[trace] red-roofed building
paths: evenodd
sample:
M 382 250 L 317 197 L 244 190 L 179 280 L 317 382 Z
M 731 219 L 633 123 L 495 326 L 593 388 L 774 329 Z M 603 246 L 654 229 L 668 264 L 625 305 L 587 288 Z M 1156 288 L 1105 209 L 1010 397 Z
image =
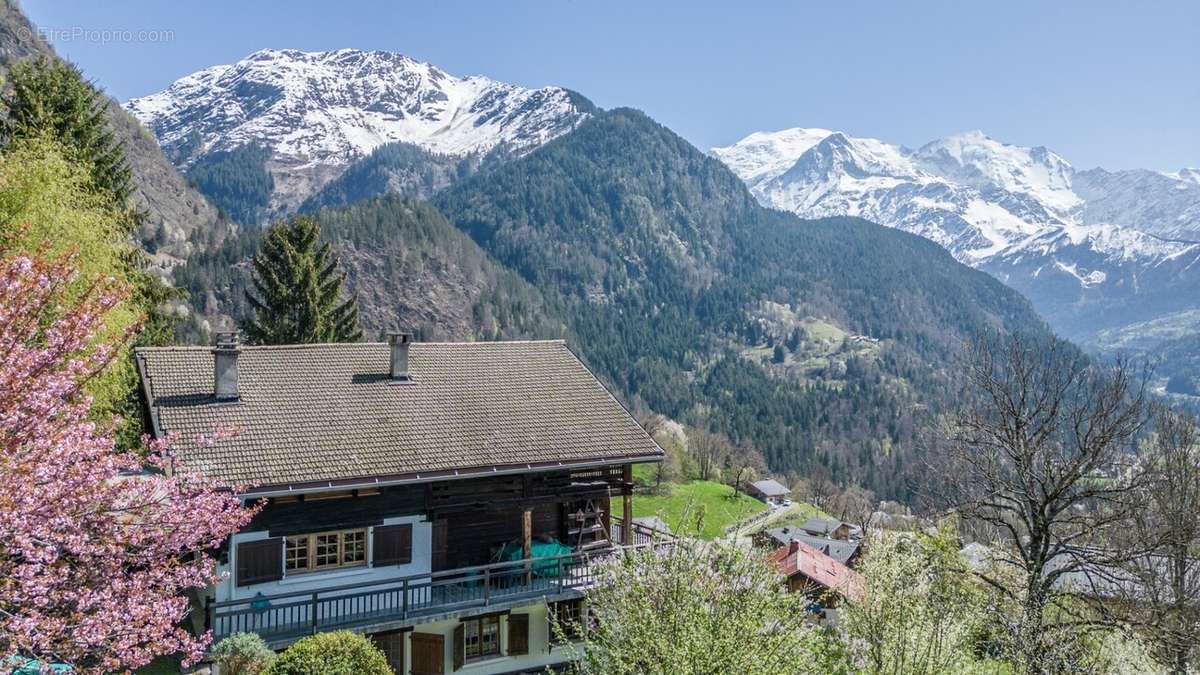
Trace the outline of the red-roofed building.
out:
M 786 546 L 781 547 L 772 553 L 769 558 L 788 579 L 789 590 L 810 595 L 825 607 L 834 607 L 843 599 L 856 600 L 861 599 L 865 591 L 865 582 L 860 574 L 802 541 L 793 540 Z

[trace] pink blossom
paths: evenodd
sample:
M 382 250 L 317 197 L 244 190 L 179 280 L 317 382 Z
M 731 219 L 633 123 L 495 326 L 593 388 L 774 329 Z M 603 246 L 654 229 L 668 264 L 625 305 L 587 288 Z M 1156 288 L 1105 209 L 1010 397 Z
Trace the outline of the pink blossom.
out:
M 15 655 L 71 664 L 82 674 L 126 672 L 165 654 L 181 654 L 194 661 L 204 652 L 209 635 L 194 636 L 182 625 L 190 610 L 186 592 L 204 588 L 215 580 L 212 550 L 252 518 L 253 509 L 243 508 L 235 492 L 170 462 L 168 442 L 148 440 L 141 452 L 119 451 L 114 446 L 111 424 L 91 421 L 84 384 L 104 368 L 117 350 L 92 343 L 107 311 L 123 299 L 109 281 L 97 281 L 81 300 L 61 307 L 63 287 L 73 276 L 69 261 L 48 262 L 23 256 L 0 261 L 0 663 Z

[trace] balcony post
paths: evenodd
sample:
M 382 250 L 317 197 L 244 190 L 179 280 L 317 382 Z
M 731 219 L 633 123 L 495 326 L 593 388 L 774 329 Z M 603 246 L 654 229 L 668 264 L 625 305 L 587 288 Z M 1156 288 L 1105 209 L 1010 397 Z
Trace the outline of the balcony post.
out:
M 623 469 L 622 494 L 623 504 L 623 511 L 621 529 L 622 540 L 620 543 L 626 546 L 632 545 L 633 541 L 632 514 L 632 464 L 624 464 Z
M 490 604 L 490 568 L 484 568 L 483 582 L 484 604 L 485 606 Z
M 311 633 L 315 635 L 318 631 L 318 592 L 312 592 L 310 599 L 310 613 Z
M 532 584 L 532 568 L 529 561 L 532 555 L 532 509 L 527 506 L 523 509 L 522 518 L 522 529 L 523 557 L 526 561 L 525 566 L 525 581 L 526 585 Z
M 402 618 L 407 619 L 408 615 L 409 591 L 409 582 L 407 578 L 405 578 L 402 583 L 402 595 L 401 612 Z

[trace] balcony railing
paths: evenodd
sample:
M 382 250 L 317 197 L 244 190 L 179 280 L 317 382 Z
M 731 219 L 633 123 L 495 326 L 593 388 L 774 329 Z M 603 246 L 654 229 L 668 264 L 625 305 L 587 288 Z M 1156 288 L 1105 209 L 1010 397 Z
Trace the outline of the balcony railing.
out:
M 516 600 L 564 593 L 572 589 L 585 589 L 595 582 L 596 563 L 624 549 L 615 547 L 598 551 L 578 552 L 562 556 L 530 559 L 449 570 L 379 581 L 327 587 L 320 590 L 277 594 L 233 601 L 211 602 L 207 605 L 207 621 L 216 641 L 235 632 L 255 632 L 269 642 L 280 642 L 323 631 L 365 627 Z

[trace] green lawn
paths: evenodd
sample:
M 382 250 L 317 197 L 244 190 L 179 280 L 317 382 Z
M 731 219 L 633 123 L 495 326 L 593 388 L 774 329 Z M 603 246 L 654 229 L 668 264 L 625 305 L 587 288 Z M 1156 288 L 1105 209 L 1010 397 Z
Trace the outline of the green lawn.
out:
M 643 463 L 633 465 L 632 470 L 633 479 L 638 483 L 647 484 L 653 484 L 657 463 Z
M 816 517 L 829 518 L 829 515 L 814 505 L 802 502 L 796 502 L 790 507 L 788 515 L 777 522 L 772 524 L 771 528 L 779 528 L 789 526 L 797 526 L 801 525 L 811 518 Z
M 672 485 L 670 495 L 653 495 L 635 494 L 633 498 L 633 517 L 659 516 L 677 533 L 681 529 L 684 512 L 688 511 L 693 520 L 702 509 L 703 521 L 700 536 L 705 539 L 713 539 L 722 535 L 724 528 L 742 518 L 768 509 L 764 503 L 743 494 L 731 499 L 732 489 L 726 485 L 709 481 L 694 481 L 686 484 Z

